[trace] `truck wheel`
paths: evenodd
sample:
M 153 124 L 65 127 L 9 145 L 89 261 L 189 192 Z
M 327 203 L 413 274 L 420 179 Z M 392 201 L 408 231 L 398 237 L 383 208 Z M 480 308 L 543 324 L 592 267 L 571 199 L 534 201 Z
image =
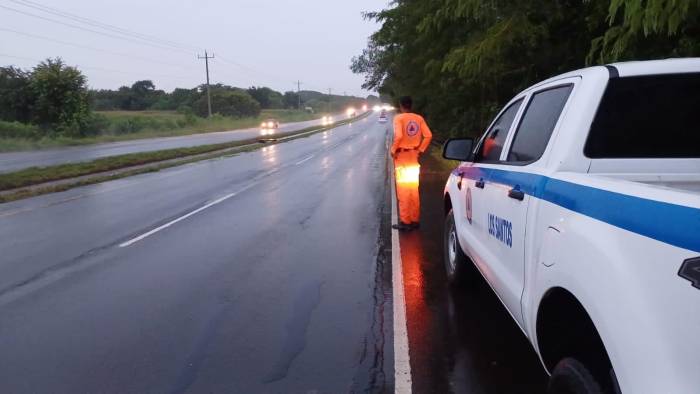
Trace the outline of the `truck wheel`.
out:
M 548 388 L 548 394 L 603 394 L 600 386 L 588 369 L 578 361 L 572 358 L 564 358 L 555 367 L 550 378 Z
M 445 220 L 444 235 L 444 260 L 448 282 L 453 285 L 460 285 L 465 283 L 467 279 L 467 274 L 470 268 L 471 261 L 463 252 L 458 239 L 453 211 L 450 210 Z

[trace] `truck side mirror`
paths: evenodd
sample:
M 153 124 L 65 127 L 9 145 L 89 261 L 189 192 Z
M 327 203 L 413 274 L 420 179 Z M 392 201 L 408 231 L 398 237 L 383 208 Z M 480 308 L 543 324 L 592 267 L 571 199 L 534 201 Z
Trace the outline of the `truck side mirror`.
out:
M 443 147 L 443 158 L 450 160 L 464 161 L 464 162 L 473 160 L 473 156 L 474 140 L 470 138 L 451 138 L 446 141 Z

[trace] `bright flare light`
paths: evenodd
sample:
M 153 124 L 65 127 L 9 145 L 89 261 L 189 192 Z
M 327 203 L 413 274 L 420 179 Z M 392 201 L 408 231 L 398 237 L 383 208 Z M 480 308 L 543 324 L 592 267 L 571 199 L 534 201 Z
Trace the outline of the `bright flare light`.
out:
M 420 166 L 406 166 L 402 167 L 396 167 L 396 182 L 400 184 L 418 184 L 419 180 L 419 174 Z
M 356 111 L 353 107 L 349 107 L 351 108 L 348 108 L 346 112 L 348 116 L 353 116 L 356 112 Z
M 373 108 L 373 109 L 375 112 L 379 112 L 382 108 L 381 106 L 377 105 L 376 104 Z
M 362 111 L 365 112 L 368 110 L 368 106 L 366 104 L 362 106 Z

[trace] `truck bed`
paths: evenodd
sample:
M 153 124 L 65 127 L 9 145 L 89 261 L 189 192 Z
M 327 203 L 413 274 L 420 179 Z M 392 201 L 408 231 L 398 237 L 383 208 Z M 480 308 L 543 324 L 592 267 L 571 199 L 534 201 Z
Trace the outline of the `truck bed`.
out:
M 609 178 L 645 184 L 653 187 L 695 194 L 700 196 L 700 174 L 594 174 L 596 175 Z

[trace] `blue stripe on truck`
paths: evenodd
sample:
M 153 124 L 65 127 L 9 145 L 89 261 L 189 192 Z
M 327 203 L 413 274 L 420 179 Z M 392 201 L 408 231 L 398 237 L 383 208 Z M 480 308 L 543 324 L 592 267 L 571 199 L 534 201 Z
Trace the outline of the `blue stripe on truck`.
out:
M 461 167 L 454 171 L 455 174 L 463 173 L 465 177 L 477 180 L 482 178 L 488 182 L 497 183 L 513 187 L 518 186 L 525 193 L 533 197 L 544 200 L 580 214 L 602 221 L 609 224 L 677 247 L 700 252 L 700 209 L 642 198 L 577 184 L 535 174 L 478 167 Z

